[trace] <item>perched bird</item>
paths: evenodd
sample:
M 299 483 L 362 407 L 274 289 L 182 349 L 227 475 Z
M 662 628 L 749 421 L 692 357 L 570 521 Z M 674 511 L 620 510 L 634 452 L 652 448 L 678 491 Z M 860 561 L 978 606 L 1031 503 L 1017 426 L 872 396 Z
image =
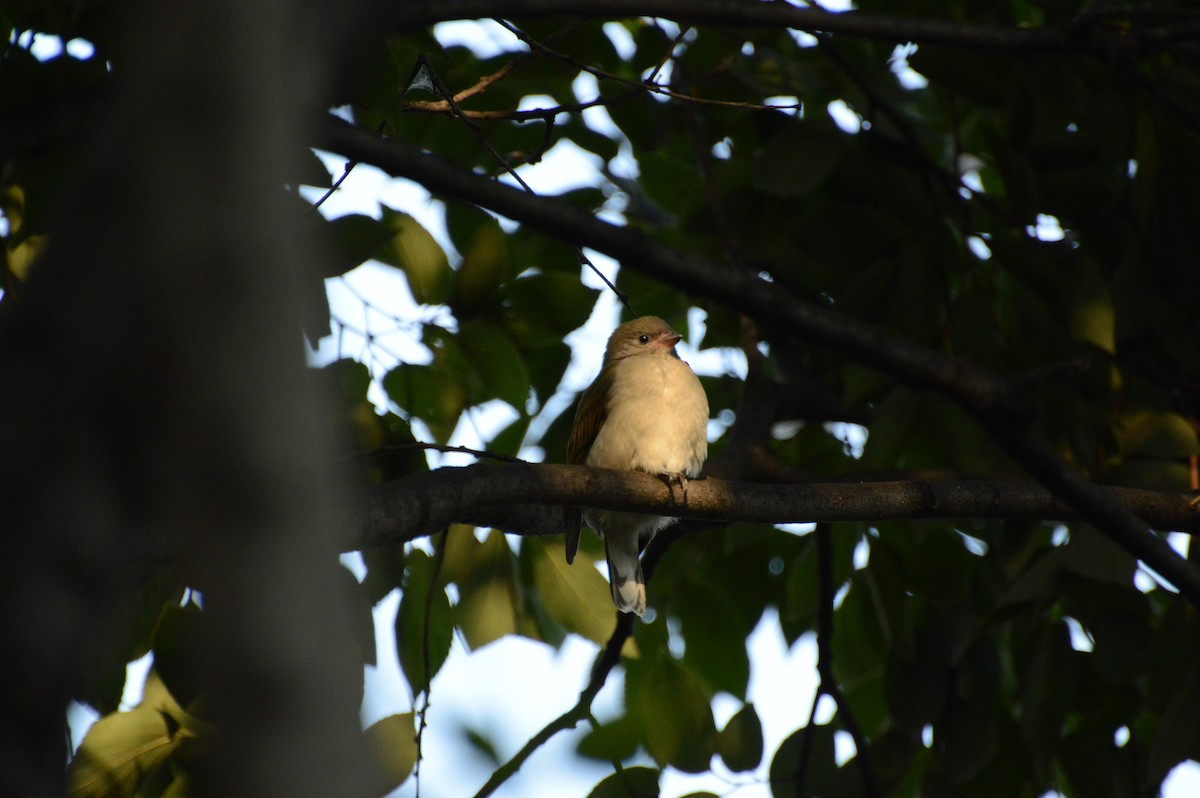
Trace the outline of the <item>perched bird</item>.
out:
M 621 470 L 636 470 L 668 477 L 686 487 L 686 479 L 698 477 L 707 455 L 706 431 L 709 409 L 706 394 L 698 378 L 674 350 L 681 337 L 659 317 L 642 317 L 619 326 L 609 338 L 600 374 L 581 396 L 568 446 L 567 463 Z M 666 517 L 605 510 L 571 508 L 567 516 L 566 559 L 571 564 L 578 548 L 581 520 L 604 540 L 613 602 L 620 611 L 643 615 L 646 604 L 646 587 L 639 557 L 640 546 L 672 520 Z

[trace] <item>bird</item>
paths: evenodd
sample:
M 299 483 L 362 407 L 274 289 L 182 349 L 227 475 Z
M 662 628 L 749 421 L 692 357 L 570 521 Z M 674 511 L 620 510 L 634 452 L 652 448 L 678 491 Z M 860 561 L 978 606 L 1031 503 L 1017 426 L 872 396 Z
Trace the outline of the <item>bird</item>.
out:
M 568 443 L 567 462 L 611 469 L 647 472 L 680 484 L 686 501 L 686 482 L 699 476 L 707 455 L 708 400 L 702 384 L 688 364 L 680 359 L 675 347 L 682 337 L 660 318 L 647 315 L 619 325 L 608 340 L 600 373 L 581 396 Z M 673 520 L 667 517 L 608 510 L 570 508 L 567 513 L 565 539 L 567 564 L 572 564 L 578 548 L 581 524 L 586 524 L 604 540 L 612 599 L 619 611 L 643 615 L 646 608 L 646 586 L 639 556 L 642 546 Z

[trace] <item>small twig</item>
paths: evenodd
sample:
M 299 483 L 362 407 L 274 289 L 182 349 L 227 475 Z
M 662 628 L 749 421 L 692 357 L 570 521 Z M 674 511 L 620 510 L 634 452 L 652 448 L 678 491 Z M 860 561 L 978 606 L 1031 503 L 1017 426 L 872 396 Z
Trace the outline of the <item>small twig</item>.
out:
M 417 713 L 418 722 L 416 734 L 417 753 L 414 771 L 415 798 L 420 798 L 420 773 L 423 756 L 423 734 L 427 725 L 426 718 L 430 703 L 430 678 L 431 665 L 429 657 L 431 614 L 435 592 L 438 588 L 438 579 L 444 557 L 447 531 L 443 531 L 442 546 L 436 548 L 433 570 L 426 596 L 425 609 L 422 626 L 422 661 L 423 665 L 422 704 Z
M 680 26 L 679 32 L 673 40 L 671 45 L 663 55 L 647 77 L 645 79 L 646 86 L 659 86 L 656 79 L 659 74 L 668 62 L 672 60 L 679 45 L 692 29 L 690 26 Z M 661 30 L 661 26 L 656 21 L 656 28 Z
M 823 523 L 816 526 L 816 547 L 819 593 L 820 599 L 817 618 L 818 670 L 819 678 L 818 693 L 814 701 L 814 709 L 821 694 L 830 696 L 834 701 L 837 709 L 836 714 L 842 725 L 852 738 L 856 749 L 854 760 L 862 777 L 863 791 L 867 798 L 874 798 L 879 794 L 875 774 L 871 762 L 867 741 L 839 686 L 833 671 L 832 643 L 834 628 L 834 613 L 833 602 L 836 590 L 833 584 L 833 560 L 830 524 Z
M 421 54 L 415 71 L 424 70 L 435 90 L 447 103 L 453 115 L 461 120 L 495 160 L 521 187 L 527 193 L 536 197 L 536 193 L 516 171 L 506 158 L 497 151 L 475 123 L 462 110 L 455 99 L 430 64 L 427 56 Z M 627 295 L 616 287 L 586 256 L 580 247 L 574 247 L 575 251 L 581 263 L 586 265 L 604 282 L 631 314 L 635 315 L 629 304 Z M 510 27 L 504 21 L 499 22 L 506 27 Z
M 455 98 L 433 68 L 426 55 L 422 54 L 418 58 L 416 70 L 424 70 L 436 92 L 448 105 L 453 116 L 460 119 L 494 159 L 527 193 L 534 194 L 532 190 L 509 163 L 506 158 L 499 153 L 479 128 L 462 110 Z
M 445 445 L 418 441 L 408 443 L 383 445 L 367 451 L 357 452 L 347 455 L 345 459 L 354 459 L 377 456 L 394 452 L 418 450 L 435 451 L 442 453 L 460 453 L 470 455 L 477 458 L 517 464 L 529 463 L 519 458 L 483 450 L 479 450 L 457 445 Z
M 746 110 L 786 110 L 800 108 L 800 103 L 779 105 L 716 100 L 680 93 L 654 82 L 651 77 L 658 72 L 657 68 L 646 80 L 639 82 L 605 71 L 581 62 L 569 55 L 555 50 L 536 40 L 506 21 L 495 20 L 532 48 L 539 51 L 550 57 L 563 61 L 602 80 L 618 83 L 685 102 Z M 663 61 L 669 60 L 670 54 Z
M 482 93 L 505 77 L 517 68 L 532 60 L 532 54 L 527 53 L 508 62 L 494 72 L 482 78 L 475 84 L 454 94 L 453 103 L 460 103 L 464 100 Z M 448 98 L 437 101 L 415 101 L 404 106 L 403 111 L 420 110 L 430 112 L 443 112 L 453 110 L 452 101 Z M 423 62 L 419 60 L 416 72 L 420 71 L 421 67 L 425 68 L 432 77 L 432 73 L 427 60 Z
M 536 734 L 507 762 L 496 770 L 474 798 L 485 798 L 493 793 L 510 778 L 535 751 L 559 732 L 573 728 L 581 721 L 590 720 L 595 723 L 591 710 L 591 705 L 612 671 L 619 663 L 623 646 L 632 634 L 635 616 L 630 613 L 618 613 L 616 627 L 595 661 L 587 683 L 575 705 L 548 724 Z M 649 581 L 661 559 L 679 537 L 673 525 L 657 535 L 642 555 L 644 577 Z M 615 766 L 620 770 L 620 763 Z
M 342 184 L 348 177 L 351 172 L 357 165 L 358 161 L 349 160 L 345 163 L 343 173 L 331 186 L 312 206 L 312 211 L 316 212 L 326 200 L 327 200 L 339 189 Z
M 575 727 L 578 723 L 591 717 L 591 706 L 596 696 L 603 687 L 610 673 L 620 661 L 620 653 L 625 642 L 632 633 L 634 615 L 621 612 L 614 631 L 595 661 L 588 682 L 575 705 L 541 729 L 510 759 L 496 770 L 474 797 L 483 798 L 492 794 L 511 777 L 534 752 L 558 733 Z
M 353 170 L 358 165 L 359 161 L 355 160 L 348 160 L 345 164 L 342 174 L 332 183 L 330 187 L 311 207 L 311 212 L 316 213 L 323 203 L 327 200 L 337 191 Z M 385 123 L 381 122 L 375 132 L 382 133 L 385 128 Z

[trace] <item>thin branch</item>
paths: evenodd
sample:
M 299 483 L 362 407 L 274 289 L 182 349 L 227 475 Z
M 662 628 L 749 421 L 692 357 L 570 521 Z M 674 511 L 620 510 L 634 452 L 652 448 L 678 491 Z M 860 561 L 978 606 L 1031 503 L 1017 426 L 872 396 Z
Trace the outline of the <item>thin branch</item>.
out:
M 575 705 L 549 723 L 529 740 L 511 759 L 495 770 L 481 789 L 475 794 L 475 798 L 484 798 L 490 795 L 510 778 L 534 752 L 558 733 L 575 727 L 579 722 L 590 719 L 591 706 L 596 696 L 603 687 L 610 673 L 620 661 L 620 654 L 626 640 L 631 636 L 634 616 L 629 613 L 620 613 L 614 631 L 595 661 L 588 682 Z
M 934 17 L 917 17 L 857 12 L 832 13 L 814 8 L 802 8 L 781 3 L 747 2 L 743 0 L 455 0 L 410 0 L 404 3 L 379 1 L 373 10 L 374 24 L 398 29 L 450 20 L 505 17 L 532 19 L 555 16 L 613 19 L 650 16 L 671 19 L 684 24 L 708 24 L 781 28 L 846 35 L 895 43 L 938 44 L 968 48 L 1025 52 L 1074 50 L 1101 54 L 1167 46 L 1175 42 L 1200 38 L 1200 25 L 1194 21 L 1169 21 L 1161 25 L 1095 26 L 1090 20 L 1053 27 L 1024 27 L 973 23 Z M 1115 18 L 1132 20 L 1133 14 Z
M 447 445 L 417 441 L 409 443 L 384 445 L 365 452 L 357 452 L 347 455 L 345 459 L 355 459 L 378 456 L 399 452 L 416 450 L 435 451 L 442 453 L 458 453 L 470 455 L 482 460 L 519 464 L 525 464 L 529 462 L 519 458 L 484 450 L 480 450 L 458 445 Z
M 984 408 L 1003 407 L 1014 414 L 1033 413 L 1033 407 L 1018 407 L 1023 397 L 1010 395 L 1005 386 L 992 375 L 966 361 L 950 359 L 915 344 L 893 338 L 885 329 L 840 314 L 790 295 L 778 285 L 749 274 L 733 272 L 695 254 L 680 251 L 652 239 L 637 230 L 617 226 L 555 199 L 532 196 L 482 177 L 446 159 L 399 140 L 384 140 L 333 117 L 327 119 L 321 146 L 331 151 L 351 154 L 396 176 L 412 179 L 441 195 L 482 206 L 565 240 L 600 251 L 645 274 L 695 295 L 705 296 L 814 342 L 829 345 L 885 372 L 962 397 L 969 406 Z
M 350 160 L 345 163 L 342 174 L 331 185 L 320 198 L 315 201 L 311 207 L 311 211 L 315 213 L 340 187 L 357 165 L 356 161 Z
M 436 91 L 448 104 L 454 116 L 460 119 L 494 159 L 521 187 L 527 195 L 537 197 L 536 193 L 516 171 L 514 167 L 497 151 L 475 123 L 465 115 L 453 96 L 433 69 L 426 56 L 422 55 L 418 60 L 417 70 L 424 69 Z M 631 314 L 636 315 L 629 304 L 627 295 L 616 287 L 584 254 L 581 247 L 575 245 L 575 252 L 581 263 L 587 266 L 599 277 Z
M 534 39 L 521 30 L 502 20 L 496 20 L 531 48 L 548 56 L 565 62 L 582 71 L 589 73 L 601 81 L 609 81 L 625 85 L 637 90 L 651 93 L 690 103 L 748 110 L 786 110 L 798 108 L 801 104 L 764 104 L 735 101 L 715 100 L 678 92 L 654 81 L 655 77 L 665 64 L 669 61 L 675 47 L 685 31 L 681 31 L 671 48 L 647 78 L 642 81 L 635 81 L 597 68 L 576 59 L 568 54 L 557 51 Z
M 402 107 L 402 111 L 449 112 L 462 113 L 462 109 L 456 109 L 454 105 L 484 92 L 493 85 L 500 81 L 517 68 L 531 60 L 531 54 L 524 54 L 519 57 L 507 62 L 498 70 L 482 78 L 475 84 L 452 95 L 452 101 L 450 97 L 437 101 L 414 101 Z M 427 61 L 418 64 L 418 70 L 422 65 L 427 69 L 431 69 Z
M 435 592 L 440 589 L 439 578 L 445 555 L 447 531 L 442 531 L 442 545 L 436 548 L 433 571 L 425 598 L 425 607 L 422 623 L 422 681 L 421 690 L 423 700 L 417 715 L 416 746 L 417 750 L 414 772 L 415 798 L 420 797 L 420 776 L 423 757 L 423 737 L 427 724 L 427 714 L 431 701 L 430 682 L 431 667 L 430 658 L 430 643 L 431 615 Z
M 829 695 L 835 702 L 837 709 L 837 717 L 854 742 L 856 750 L 855 761 L 862 778 L 863 791 L 867 798 L 874 798 L 879 794 L 876 776 L 872 766 L 868 743 L 841 690 L 833 670 L 834 600 L 836 589 L 833 583 L 832 548 L 831 531 L 828 524 L 821 523 L 816 528 L 817 565 L 820 602 L 817 619 L 818 670 L 819 678 L 818 694 L 814 704 L 821 694 Z
M 552 721 L 536 734 L 507 762 L 495 771 L 482 788 L 476 793 L 475 798 L 486 798 L 508 780 L 535 751 L 558 733 L 575 727 L 581 721 L 590 720 L 594 723 L 590 707 L 612 671 L 620 661 L 621 652 L 625 643 L 632 635 L 635 616 L 630 613 L 617 613 L 616 627 L 595 661 L 587 683 L 575 705 L 557 718 Z M 644 552 L 642 558 L 644 576 L 647 580 L 651 579 L 658 564 L 667 551 L 680 537 L 668 529 L 653 539 Z

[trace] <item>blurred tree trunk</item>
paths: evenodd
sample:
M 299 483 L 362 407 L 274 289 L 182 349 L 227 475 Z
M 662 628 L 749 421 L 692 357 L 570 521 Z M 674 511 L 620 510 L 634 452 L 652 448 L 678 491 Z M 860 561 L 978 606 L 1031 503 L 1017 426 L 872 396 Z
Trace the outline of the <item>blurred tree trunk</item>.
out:
M 203 662 L 207 716 L 222 720 L 214 758 L 197 786 L 208 795 L 354 795 L 366 791 L 370 771 L 360 760 L 361 661 L 337 590 L 338 564 L 329 532 L 335 486 L 323 462 L 322 403 L 307 384 L 300 326 L 302 279 L 312 266 L 297 214 L 283 191 L 289 160 L 304 154 L 303 110 L 318 100 L 321 53 L 311 18 L 294 3 L 221 1 L 196 5 L 142 3 L 124 10 L 117 50 L 122 78 L 79 166 L 44 260 L 0 326 L 2 492 L 7 544 L 0 587 L 7 679 L 0 718 L 2 794 L 60 794 L 67 753 L 63 719 L 68 698 L 82 693 L 120 634 L 114 620 L 149 573 L 182 552 L 197 567 L 182 578 L 203 588 L 209 626 Z

